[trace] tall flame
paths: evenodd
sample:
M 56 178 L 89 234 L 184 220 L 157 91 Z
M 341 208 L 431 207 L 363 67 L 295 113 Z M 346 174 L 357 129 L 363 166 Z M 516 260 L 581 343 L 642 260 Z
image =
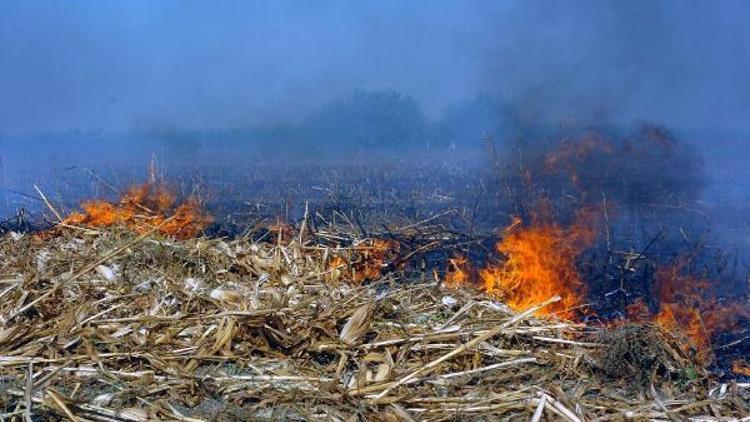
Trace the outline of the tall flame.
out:
M 585 248 L 593 242 L 595 233 L 591 226 L 579 221 L 568 228 L 552 223 L 539 223 L 524 227 L 517 218 L 506 231 L 504 237 L 496 246 L 497 251 L 506 257 L 505 261 L 497 265 L 490 265 L 479 271 L 481 287 L 492 295 L 503 299 L 513 309 L 521 310 L 542 302 L 555 295 L 560 295 L 562 300 L 540 311 L 541 314 L 553 314 L 566 318 L 574 318 L 578 313 L 577 308 L 584 303 L 586 287 L 579 277 L 576 264 L 578 258 Z

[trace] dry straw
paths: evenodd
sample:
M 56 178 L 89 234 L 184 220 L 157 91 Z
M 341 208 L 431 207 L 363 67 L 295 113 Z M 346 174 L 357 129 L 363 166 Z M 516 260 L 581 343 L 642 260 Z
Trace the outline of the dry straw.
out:
M 264 243 L 204 238 L 176 241 L 158 236 L 155 231 L 139 236 L 116 229 L 95 231 L 65 230 L 55 236 L 5 235 L 0 242 L 0 420 L 53 419 L 113 421 L 177 420 L 181 421 L 274 419 L 287 420 L 453 420 L 460 418 L 487 420 L 736 420 L 748 414 L 748 384 L 718 384 L 699 368 L 690 368 L 688 360 L 662 336 L 669 359 L 662 372 L 647 374 L 647 388 L 635 388 L 629 379 L 608 379 L 600 358 L 608 346 L 597 343 L 594 329 L 565 321 L 533 317 L 534 312 L 557 298 L 518 313 L 473 291 L 444 290 L 437 282 L 417 284 L 388 274 L 366 285 L 353 286 L 328 277 L 331 249 L 310 243 L 302 244 L 300 236 Z

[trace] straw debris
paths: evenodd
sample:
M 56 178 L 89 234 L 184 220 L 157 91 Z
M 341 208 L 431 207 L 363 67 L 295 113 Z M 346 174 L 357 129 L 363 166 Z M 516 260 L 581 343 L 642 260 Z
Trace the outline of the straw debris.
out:
M 604 375 L 614 382 L 620 381 L 625 386 L 630 386 L 634 388 L 642 388 L 656 381 L 658 377 L 674 377 L 678 376 L 680 368 L 684 373 L 690 364 L 684 359 L 680 359 L 675 351 L 664 337 L 659 329 L 646 325 L 629 324 L 624 326 L 600 332 L 599 341 L 607 346 L 602 348 L 600 362 Z
M 335 281 L 329 260 L 345 255 L 296 235 L 256 243 L 245 237 L 232 240 L 201 238 L 178 240 L 163 237 L 157 230 L 139 235 L 114 227 L 93 231 L 67 230 L 53 236 L 7 235 L 0 239 L 0 419 L 140 421 L 157 419 L 187 421 L 230 420 L 441 420 L 463 418 L 486 420 L 590 420 L 657 419 L 726 420 L 748 414 L 749 384 L 718 384 L 700 370 L 690 382 L 650 375 L 670 360 L 652 346 L 657 339 L 638 329 L 627 329 L 609 338 L 592 328 L 552 318 L 533 317 L 534 311 L 558 299 L 554 298 L 520 313 L 469 290 L 444 290 L 440 282 L 411 282 L 390 271 L 370 280 Z M 632 377 L 652 386 L 637 393 L 610 378 Z M 374 244 L 363 238 L 356 244 Z

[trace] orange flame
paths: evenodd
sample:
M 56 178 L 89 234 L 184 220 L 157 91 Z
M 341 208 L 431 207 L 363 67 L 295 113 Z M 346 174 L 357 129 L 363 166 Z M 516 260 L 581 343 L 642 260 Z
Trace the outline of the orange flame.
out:
M 353 248 L 337 254 L 332 257 L 328 263 L 328 269 L 326 278 L 330 281 L 334 281 L 340 279 L 358 284 L 363 282 L 377 280 L 382 276 L 384 268 L 391 262 L 397 258 L 400 250 L 400 243 L 394 240 L 376 239 L 371 239 L 357 245 Z
M 708 298 L 711 281 L 686 274 L 689 263 L 686 257 L 682 257 L 672 265 L 658 270 L 656 276 L 656 294 L 660 301 L 659 312 L 654 316 L 653 321 L 667 332 L 676 333 L 686 339 L 689 345 L 695 349 L 697 359 L 701 362 L 707 363 L 711 360 L 713 353 L 711 342 L 715 335 L 722 332 L 736 330 L 743 320 L 750 318 L 750 313 L 745 305 L 738 302 L 721 302 Z
M 455 288 L 473 284 L 474 275 L 478 276 L 477 286 L 489 294 L 505 301 L 507 305 L 516 310 L 523 310 L 540 303 L 555 295 L 560 295 L 562 300 L 539 311 L 541 315 L 555 315 L 565 318 L 572 319 L 579 315 L 579 310 L 585 299 L 586 285 L 580 278 L 576 266 L 577 261 L 582 252 L 593 243 L 596 232 L 592 225 L 593 214 L 587 209 L 580 211 L 576 222 L 567 228 L 536 217 L 530 226 L 525 226 L 520 218 L 514 218 L 510 225 L 504 230 L 505 235 L 496 245 L 496 250 L 506 258 L 502 263 L 489 264 L 476 273 L 472 272 L 467 258 L 457 257 L 450 259 L 444 280 L 446 288 Z
M 479 271 L 481 285 L 489 294 L 504 299 L 511 308 L 521 310 L 542 302 L 555 295 L 560 295 L 562 300 L 540 311 L 539 314 L 554 314 L 566 318 L 574 318 L 579 312 L 575 309 L 584 303 L 586 287 L 579 277 L 576 267 L 576 261 L 585 248 L 593 242 L 595 232 L 589 225 L 577 223 L 567 228 L 551 223 L 534 224 L 524 228 L 517 219 L 506 232 L 506 236 L 496 245 L 496 250 L 506 257 L 506 261 L 498 265 L 490 265 Z
M 197 200 L 191 199 L 175 207 L 175 196 L 165 185 L 148 182 L 142 185 L 132 187 L 115 203 L 102 200 L 96 200 L 86 201 L 81 204 L 82 211 L 70 214 L 63 222 L 70 225 L 85 225 L 93 227 L 109 227 L 117 225 L 121 225 L 140 234 L 159 226 L 158 231 L 162 234 L 181 239 L 194 237 L 203 230 L 214 220 L 202 210 Z
M 641 297 L 638 297 L 634 302 L 626 306 L 625 310 L 625 314 L 628 321 L 641 323 L 649 321 L 653 318 L 651 314 L 650 310 L 647 305 Z M 617 324 L 624 321 L 615 321 Z
M 470 274 L 471 270 L 469 261 L 467 257 L 457 256 L 448 260 L 449 261 L 444 280 L 444 285 L 448 288 L 458 288 L 468 284 L 470 280 Z
M 709 362 L 711 355 L 711 339 L 703 320 L 700 311 L 696 308 L 687 308 L 680 304 L 668 303 L 663 303 L 660 307 L 660 311 L 654 318 L 654 323 L 659 326 L 667 332 L 676 333 L 682 336 L 687 340 L 689 345 L 696 351 L 696 358 L 701 362 Z
M 530 226 L 524 226 L 520 218 L 515 218 L 505 231 L 506 235 L 495 247 L 507 260 L 499 264 L 491 264 L 479 270 L 479 287 L 491 295 L 503 299 L 512 309 L 521 310 L 540 303 L 555 295 L 560 295 L 563 300 L 540 311 L 543 316 L 553 314 L 566 318 L 574 318 L 578 313 L 577 308 L 583 304 L 587 288 L 578 275 L 576 261 L 585 248 L 592 244 L 596 233 L 589 219 L 585 218 L 587 212 L 581 212 L 578 222 L 567 228 L 551 223 L 536 222 Z M 459 287 L 466 284 L 470 278 L 470 269 L 466 258 L 452 258 L 444 281 L 447 287 Z

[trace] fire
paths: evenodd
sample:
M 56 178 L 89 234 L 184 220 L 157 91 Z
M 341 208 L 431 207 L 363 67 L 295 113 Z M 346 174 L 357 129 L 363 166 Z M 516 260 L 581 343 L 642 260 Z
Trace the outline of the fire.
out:
M 696 351 L 696 358 L 705 364 L 713 358 L 712 340 L 718 333 L 737 330 L 743 320 L 747 320 L 750 316 L 746 306 L 738 302 L 722 302 L 710 298 L 710 288 L 713 283 L 709 280 L 687 274 L 689 260 L 684 256 L 671 265 L 658 270 L 656 276 L 655 294 L 660 302 L 659 309 L 652 321 L 667 332 L 674 333 L 686 339 L 688 344 Z
M 445 286 L 449 288 L 457 288 L 461 286 L 466 285 L 470 282 L 470 278 L 471 270 L 468 258 L 463 256 L 458 256 L 450 259 L 444 280 Z
M 378 239 L 370 239 L 332 257 L 328 263 L 327 280 L 334 281 L 343 280 L 358 284 L 367 281 L 371 281 L 379 279 L 388 265 L 397 259 L 400 249 L 400 243 L 394 240 Z
M 689 345 L 696 351 L 696 358 L 702 362 L 708 362 L 711 357 L 711 338 L 702 318 L 700 311 L 696 308 L 689 308 L 679 304 L 669 303 L 665 303 L 660 306 L 659 312 L 654 318 L 654 323 L 667 332 L 672 333 L 676 333 L 682 336 L 687 340 Z
M 150 181 L 141 185 L 132 187 L 121 197 L 119 201 L 114 203 L 103 200 L 96 200 L 86 201 L 81 204 L 82 211 L 70 214 L 63 222 L 69 225 L 84 225 L 94 227 L 108 227 L 120 225 L 139 233 L 145 233 L 157 227 L 160 233 L 182 239 L 194 237 L 212 222 L 212 218 L 202 210 L 197 200 L 191 199 L 175 207 L 175 195 L 164 185 Z
M 553 314 L 566 318 L 572 318 L 578 314 L 576 308 L 583 304 L 587 288 L 580 278 L 576 266 L 576 261 L 585 248 L 593 242 L 595 231 L 588 225 L 581 222 L 566 228 L 554 223 L 540 223 L 524 226 L 516 219 L 511 225 L 503 238 L 496 246 L 497 251 L 507 259 L 499 265 L 490 265 L 479 271 L 481 287 L 489 294 L 503 299 L 512 309 L 521 310 L 537 304 L 555 295 L 561 295 L 561 301 L 540 311 L 543 314 Z
M 635 301 L 625 307 L 625 313 L 627 321 L 644 323 L 651 320 L 652 316 L 647 304 L 644 301 L 642 297 L 638 297 Z M 623 321 L 615 321 L 618 323 Z
M 506 259 L 498 264 L 489 264 L 478 271 L 478 287 L 490 295 L 503 300 L 513 309 L 522 310 L 542 302 L 555 295 L 560 295 L 563 300 L 538 312 L 543 315 L 555 315 L 570 319 L 579 315 L 579 309 L 584 302 L 586 291 L 586 285 L 580 278 L 576 267 L 577 261 L 583 251 L 594 242 L 595 234 L 589 212 L 580 212 L 577 221 L 568 227 L 539 218 L 532 220 L 532 224 L 526 226 L 520 218 L 515 218 L 505 230 L 503 238 L 496 244 L 496 251 Z M 449 261 L 449 267 L 445 277 L 446 287 L 458 287 L 470 283 L 471 275 L 470 267 L 466 258 L 454 258 Z
M 699 360 L 706 361 L 710 358 L 711 332 L 706 325 L 702 314 L 705 292 L 709 284 L 707 280 L 681 274 L 682 270 L 687 264 L 687 260 L 679 260 L 673 265 L 660 269 L 656 275 L 656 294 L 660 302 L 659 312 L 654 316 L 654 322 L 668 332 L 677 333 L 686 338 L 688 342 L 697 352 Z
M 750 317 L 750 312 L 746 305 L 737 300 L 723 301 L 711 297 L 712 280 L 687 274 L 689 260 L 683 256 L 670 265 L 658 269 L 656 273 L 652 293 L 659 303 L 655 311 L 650 308 L 641 296 L 625 307 L 625 319 L 614 321 L 607 325 L 616 327 L 623 323 L 653 324 L 666 333 L 679 339 L 693 353 L 692 355 L 697 363 L 708 364 L 715 360 L 713 342 L 718 334 L 738 332 Z
M 718 281 L 707 276 L 709 266 L 700 274 L 690 273 L 690 260 L 680 259 L 659 269 L 660 253 L 652 257 L 638 256 L 642 266 L 636 271 L 629 260 L 617 276 L 618 267 L 612 265 L 613 252 L 609 229 L 613 217 L 612 208 L 623 200 L 630 211 L 641 212 L 640 205 L 662 200 L 663 193 L 693 183 L 683 177 L 692 168 L 700 170 L 699 160 L 687 149 L 681 149 L 663 129 L 649 126 L 632 136 L 621 138 L 594 131 L 564 139 L 558 143 L 551 142 L 528 152 L 527 166 L 521 168 L 520 179 L 528 191 L 519 197 L 524 210 L 531 210 L 532 217 L 525 221 L 517 218 L 506 228 L 495 249 L 502 258 L 474 272 L 465 258 L 450 258 L 443 281 L 446 287 L 474 286 L 502 300 L 515 310 L 522 310 L 538 304 L 555 295 L 561 295 L 561 301 L 538 312 L 574 320 L 583 315 L 588 283 L 582 279 L 577 268 L 583 253 L 595 243 L 597 230 L 592 210 L 600 209 L 608 224 L 607 266 L 601 269 L 592 264 L 593 280 L 607 283 L 620 279 L 620 288 L 610 293 L 623 293 L 630 302 L 625 309 L 611 309 L 622 305 L 619 299 L 611 301 L 593 297 L 593 302 L 601 305 L 602 317 L 613 316 L 613 310 L 622 310 L 617 320 L 608 321 L 607 326 L 631 323 L 655 325 L 679 339 L 696 362 L 706 364 L 715 359 L 712 341 L 719 339 L 719 335 L 742 332 L 750 318 L 748 306 L 739 300 L 727 301 L 718 299 Z M 642 282 L 652 283 L 653 289 L 642 297 L 633 299 L 631 293 L 642 294 Z M 628 270 L 638 279 L 632 286 L 624 286 Z M 583 204 L 572 224 L 569 217 L 577 204 Z M 687 170 L 682 168 L 683 161 L 690 164 Z M 596 249 L 590 254 L 594 256 L 602 249 Z

